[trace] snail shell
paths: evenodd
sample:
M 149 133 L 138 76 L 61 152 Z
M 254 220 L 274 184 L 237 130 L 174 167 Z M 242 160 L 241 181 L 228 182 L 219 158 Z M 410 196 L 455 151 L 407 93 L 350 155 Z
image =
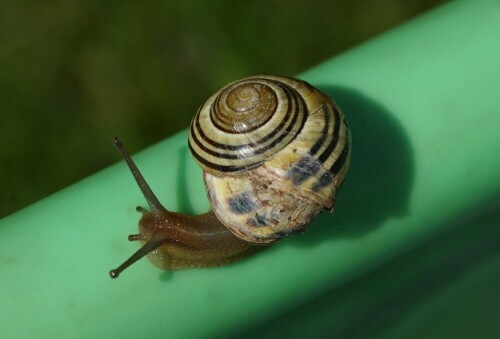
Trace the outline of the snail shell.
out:
M 255 76 L 236 81 L 227 85 L 209 98 L 199 109 L 192 122 L 189 137 L 189 147 L 195 159 L 204 171 L 204 179 L 212 209 L 219 220 L 236 236 L 246 241 L 267 244 L 272 243 L 287 235 L 302 232 L 318 212 L 325 208 L 330 210 L 334 208 L 335 196 L 345 177 L 349 166 L 351 150 L 350 146 L 351 140 L 349 128 L 342 112 L 332 99 L 304 81 L 280 76 Z

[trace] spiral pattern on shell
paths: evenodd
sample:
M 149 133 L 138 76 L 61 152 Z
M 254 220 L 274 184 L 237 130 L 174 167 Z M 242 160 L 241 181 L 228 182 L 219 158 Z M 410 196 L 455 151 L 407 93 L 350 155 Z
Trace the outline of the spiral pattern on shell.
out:
M 350 163 L 351 141 L 350 131 L 343 113 L 331 98 L 302 80 L 277 76 L 258 76 L 240 80 L 228 85 L 216 93 L 204 103 L 192 121 L 189 137 L 189 146 L 195 159 L 204 171 L 204 180 L 212 209 L 217 218 L 237 237 L 251 243 L 270 244 L 287 235 L 303 232 L 315 215 L 325 208 L 333 211 L 337 192 L 345 178 Z
M 194 117 L 191 127 L 189 138 L 189 146 L 195 158 L 205 170 L 212 173 L 223 172 L 236 172 L 253 168 L 261 164 L 266 158 L 282 149 L 294 139 L 299 134 L 305 123 L 307 114 L 306 106 L 302 98 L 294 88 L 285 83 L 275 79 L 260 77 L 252 77 L 231 83 L 216 93 L 205 102 Z

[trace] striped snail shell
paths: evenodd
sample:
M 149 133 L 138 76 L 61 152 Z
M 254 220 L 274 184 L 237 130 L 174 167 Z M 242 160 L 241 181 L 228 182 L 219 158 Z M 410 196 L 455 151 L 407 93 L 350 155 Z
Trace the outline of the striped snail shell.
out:
M 272 243 L 287 235 L 302 232 L 316 214 L 324 208 L 333 210 L 336 192 L 342 183 L 349 167 L 351 144 L 350 132 L 343 113 L 332 99 L 304 81 L 280 76 L 254 76 L 230 83 L 209 98 L 198 111 L 192 122 L 189 137 L 189 147 L 195 159 L 204 171 L 204 179 L 212 209 L 219 220 L 236 236 L 246 241 L 265 244 Z
M 304 81 L 280 76 L 255 76 L 231 83 L 210 97 L 201 107 L 192 121 L 189 137 L 189 147 L 197 163 L 202 167 L 204 180 L 212 210 L 204 214 L 192 216 L 169 211 L 159 201 L 120 141 L 115 138 L 115 143 L 130 169 L 149 206 L 149 210 L 141 207 L 136 208 L 142 215 L 139 224 L 139 233 L 128 236 L 130 241 L 141 241 L 143 246 L 120 266 L 109 273 L 114 279 L 126 268 L 145 255 L 158 267 L 165 269 L 199 268 L 226 265 L 254 254 L 285 236 L 303 231 L 321 209 L 333 210 L 336 194 L 343 181 L 349 166 L 351 149 L 350 132 L 344 116 L 333 100 Z

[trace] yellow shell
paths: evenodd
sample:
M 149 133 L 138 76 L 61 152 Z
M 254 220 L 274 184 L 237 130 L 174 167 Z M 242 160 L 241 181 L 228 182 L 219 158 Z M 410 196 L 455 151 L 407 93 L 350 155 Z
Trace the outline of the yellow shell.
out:
M 224 87 L 208 99 L 199 110 L 192 122 L 189 138 L 189 146 L 195 159 L 204 171 L 204 178 L 212 208 L 220 221 L 241 239 L 257 243 L 272 243 L 287 235 L 303 231 L 316 214 L 324 208 L 332 210 L 334 206 L 335 196 L 346 175 L 349 166 L 351 150 L 351 136 L 344 115 L 332 99 L 307 83 L 298 79 L 276 76 L 256 76 L 236 81 Z

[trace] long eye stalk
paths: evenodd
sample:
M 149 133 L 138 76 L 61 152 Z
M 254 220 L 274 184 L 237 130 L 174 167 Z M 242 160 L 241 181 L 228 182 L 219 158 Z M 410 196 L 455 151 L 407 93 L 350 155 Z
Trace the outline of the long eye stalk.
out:
M 167 211 L 160 202 L 144 178 L 134 162 L 119 139 L 115 137 L 113 142 L 118 149 L 123 158 L 126 162 L 135 179 L 143 194 L 148 204 L 153 215 L 153 217 L 157 217 L 161 215 Z

